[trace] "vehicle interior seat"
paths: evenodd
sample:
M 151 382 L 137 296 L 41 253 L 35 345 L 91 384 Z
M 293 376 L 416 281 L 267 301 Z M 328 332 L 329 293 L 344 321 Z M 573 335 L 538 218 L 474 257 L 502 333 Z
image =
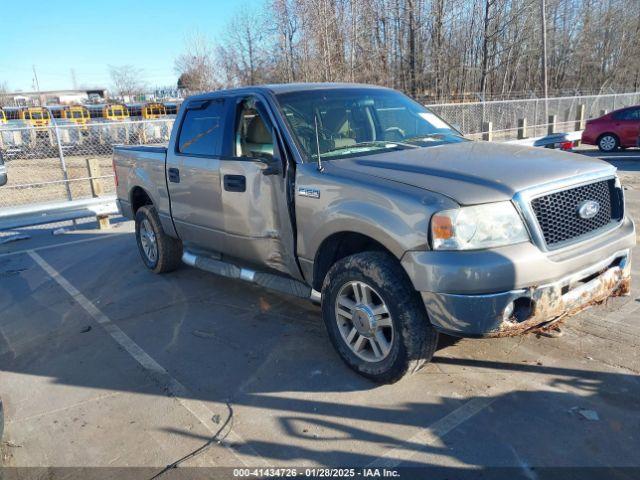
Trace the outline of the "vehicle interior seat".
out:
M 271 132 L 269 131 L 259 115 L 255 115 L 249 122 L 247 126 L 246 133 L 241 140 L 241 156 L 253 157 L 266 154 L 272 156 L 274 151 L 273 140 Z
M 323 126 L 331 133 L 334 146 L 334 148 L 343 148 L 355 144 L 356 140 L 353 138 L 353 133 L 350 129 L 350 125 L 347 115 L 347 110 L 343 108 L 334 108 L 326 111 L 322 118 Z

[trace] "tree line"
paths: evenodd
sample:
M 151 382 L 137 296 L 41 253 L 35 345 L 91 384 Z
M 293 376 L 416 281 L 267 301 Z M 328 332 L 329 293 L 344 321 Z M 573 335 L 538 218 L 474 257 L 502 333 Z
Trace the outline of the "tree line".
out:
M 474 99 L 542 95 L 542 0 L 269 0 L 260 11 L 242 6 L 215 43 L 195 34 L 175 62 L 175 69 L 180 76 L 179 87 L 193 91 L 262 83 L 332 81 L 360 82 L 388 86 L 431 100 Z M 637 90 L 640 85 L 640 2 L 636 0 L 545 0 L 549 94 L 565 94 Z

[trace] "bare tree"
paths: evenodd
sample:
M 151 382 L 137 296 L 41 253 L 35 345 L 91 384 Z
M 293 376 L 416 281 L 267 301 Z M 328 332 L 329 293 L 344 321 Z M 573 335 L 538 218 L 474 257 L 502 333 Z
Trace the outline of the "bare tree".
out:
M 0 106 L 7 105 L 9 104 L 9 101 L 10 97 L 8 96 L 9 90 L 7 83 L 4 81 L 0 81 Z
M 131 98 L 136 96 L 145 92 L 147 86 L 143 79 L 143 71 L 139 68 L 130 65 L 116 66 L 109 65 L 109 72 L 114 90 L 118 96 Z
M 265 82 L 272 76 L 270 71 L 273 66 L 270 61 L 269 50 L 265 46 L 265 35 L 268 30 L 261 14 L 248 6 L 244 6 L 242 11 L 233 17 L 227 27 L 224 38 L 224 42 L 219 45 L 216 51 L 219 64 L 226 75 L 226 84 L 233 85 L 251 85 Z
M 229 23 L 223 41 L 203 56 L 179 57 L 176 62 L 180 74 L 201 70 L 184 65 L 215 65 L 218 79 L 223 85 L 242 85 L 270 82 L 315 81 L 343 81 L 373 83 L 401 89 L 426 101 L 509 97 L 541 95 L 541 14 L 539 0 L 269 0 L 262 11 L 244 6 Z M 612 89 L 620 91 L 640 89 L 640 0 L 546 0 L 547 59 L 549 91 L 551 95 L 595 92 Z M 190 81 L 188 74 L 182 81 Z
M 176 58 L 174 68 L 179 75 L 178 88 L 193 92 L 209 91 L 219 88 L 219 83 L 216 79 L 215 74 L 215 58 L 214 51 L 211 44 L 204 35 L 197 33 L 192 33 L 185 43 L 185 51 Z

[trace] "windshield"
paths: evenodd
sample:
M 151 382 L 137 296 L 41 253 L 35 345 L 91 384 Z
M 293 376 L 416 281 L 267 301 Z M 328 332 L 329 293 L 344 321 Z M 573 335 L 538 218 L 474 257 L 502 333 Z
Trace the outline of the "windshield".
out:
M 115 107 L 110 107 L 107 112 L 107 115 L 111 117 L 122 117 L 126 116 L 126 113 L 123 107 L 117 106 Z
M 317 159 L 317 143 L 319 143 L 322 159 L 330 159 L 369 155 L 388 150 L 419 148 L 457 142 L 466 141 L 456 130 L 426 108 L 398 92 L 388 90 L 345 88 L 287 93 L 276 96 L 285 117 L 299 145 L 308 158 L 313 160 Z M 316 119 L 318 139 L 316 143 Z

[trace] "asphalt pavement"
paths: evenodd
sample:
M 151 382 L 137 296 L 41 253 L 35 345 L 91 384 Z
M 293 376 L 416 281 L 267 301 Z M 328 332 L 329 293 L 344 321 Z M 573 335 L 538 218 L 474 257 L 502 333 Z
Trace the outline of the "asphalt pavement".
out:
M 443 336 L 433 361 L 417 373 L 393 385 L 378 386 L 353 373 L 341 361 L 327 338 L 318 308 L 310 303 L 186 267 L 161 277 L 148 272 L 139 259 L 131 222 L 118 221 L 110 231 L 95 231 L 86 224 L 56 237 L 48 225 L 26 230 L 32 238 L 0 245 L 0 390 L 6 413 L 5 436 L 1 454 L 3 466 L 144 466 L 160 469 L 194 452 L 182 466 L 419 466 L 465 467 L 510 466 L 535 479 L 535 467 L 640 467 L 640 310 L 639 267 L 634 264 L 631 296 L 614 300 L 569 319 L 559 339 L 532 335 L 504 339 L 461 340 Z M 621 171 L 630 214 L 640 219 L 640 151 L 606 155 Z

